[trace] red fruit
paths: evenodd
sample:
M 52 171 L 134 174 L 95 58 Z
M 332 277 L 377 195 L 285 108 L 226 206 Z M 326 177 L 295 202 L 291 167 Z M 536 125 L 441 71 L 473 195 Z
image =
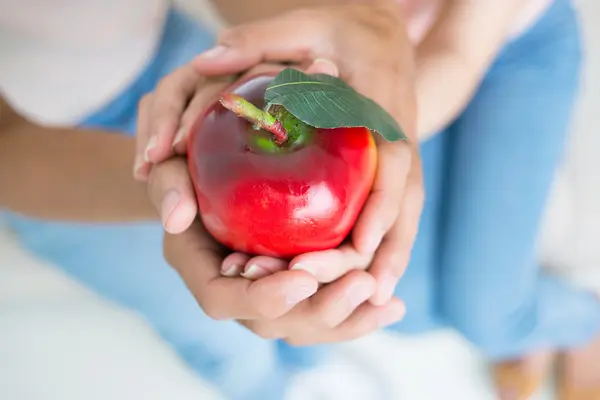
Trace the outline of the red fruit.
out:
M 206 228 L 218 241 L 232 249 L 246 253 L 287 258 L 306 252 L 335 248 L 345 239 L 351 230 L 372 187 L 377 161 L 376 147 L 370 131 L 364 128 L 315 129 L 305 126 L 291 143 L 281 143 L 281 138 L 263 130 L 252 129 L 254 125 L 215 101 L 203 114 L 190 134 L 188 149 L 189 168 L 197 196 L 200 214 Z M 242 97 L 259 107 L 263 107 L 264 92 L 273 77 L 261 75 L 236 84 L 227 91 Z

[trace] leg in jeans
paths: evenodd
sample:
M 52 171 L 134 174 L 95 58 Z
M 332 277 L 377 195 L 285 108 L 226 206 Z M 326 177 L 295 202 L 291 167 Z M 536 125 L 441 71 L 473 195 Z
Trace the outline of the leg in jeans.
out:
M 525 35 L 507 46 L 490 72 L 469 107 L 450 129 L 450 143 L 444 206 L 443 248 L 440 273 L 441 307 L 444 317 L 493 358 L 509 358 L 538 349 L 571 346 L 589 340 L 600 328 L 600 305 L 594 297 L 540 271 L 536 251 L 538 229 L 555 170 L 560 161 L 576 95 L 581 61 L 580 39 L 574 12 L 567 0 L 557 0 L 542 20 Z
M 110 300 L 139 312 L 149 323 L 181 356 L 197 373 L 222 390 L 229 400 L 282 400 L 287 371 L 280 365 L 275 342 L 261 339 L 234 322 L 219 322 L 209 319 L 202 311 L 179 277 L 164 260 L 162 254 L 162 228 L 158 223 L 95 225 L 47 222 L 8 215 L 8 222 L 19 236 L 24 247 L 39 257 L 53 263 L 71 276 Z M 212 44 L 212 38 L 184 16 L 173 12 L 168 19 L 160 48 L 144 74 L 128 90 L 99 112 L 85 121 L 83 125 L 123 131 L 130 134 L 134 132 L 137 104 L 141 96 L 154 88 L 158 80 Z

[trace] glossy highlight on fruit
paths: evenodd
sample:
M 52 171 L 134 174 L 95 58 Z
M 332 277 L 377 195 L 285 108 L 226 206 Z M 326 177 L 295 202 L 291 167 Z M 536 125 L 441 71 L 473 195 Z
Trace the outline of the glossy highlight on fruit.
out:
M 240 117 L 216 101 L 201 115 L 190 135 L 188 146 L 188 163 L 198 202 L 200 216 L 206 228 L 215 239 L 231 249 L 250 254 L 290 258 L 298 254 L 337 247 L 349 234 L 364 204 L 373 184 L 377 161 L 376 147 L 371 132 L 365 128 L 316 129 L 305 125 L 291 130 L 289 140 L 284 144 L 270 132 L 255 129 L 252 123 Z M 244 98 L 259 108 L 263 107 L 264 92 L 274 76 L 262 74 L 237 83 L 226 91 Z

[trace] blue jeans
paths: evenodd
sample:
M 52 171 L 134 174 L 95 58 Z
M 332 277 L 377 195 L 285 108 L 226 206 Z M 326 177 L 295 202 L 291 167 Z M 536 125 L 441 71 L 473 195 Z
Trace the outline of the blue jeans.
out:
M 421 146 L 427 198 L 410 264 L 395 293 L 407 303 L 407 317 L 391 329 L 406 332 L 420 332 L 441 326 L 453 326 L 493 359 L 504 359 L 542 348 L 571 346 L 587 340 L 600 329 L 600 304 L 592 294 L 579 290 L 540 270 L 536 250 L 539 225 L 556 167 L 560 163 L 577 92 L 582 58 L 581 40 L 575 12 L 569 0 L 556 0 L 542 19 L 523 36 L 506 45 L 493 64 L 468 107 L 448 128 Z
M 530 32 L 506 46 L 463 115 L 443 132 L 422 146 L 427 199 L 411 263 L 396 292 L 408 303 L 407 317 L 391 329 L 407 333 L 416 333 L 445 326 L 455 327 L 491 357 L 504 358 L 545 346 L 565 346 L 580 343 L 599 331 L 600 305 L 590 295 L 540 273 L 536 259 L 535 242 L 541 213 L 554 172 L 560 158 L 578 83 L 581 54 L 576 18 L 568 0 L 558 0 Z M 40 221 L 9 214 L 8 221 L 26 248 L 116 303 L 137 310 L 195 371 L 221 389 L 230 400 L 281 400 L 288 374 L 298 365 L 319 355 L 321 348 L 290 348 L 281 342 L 262 340 L 233 322 L 211 321 L 201 310 L 177 274 L 165 262 L 162 255 L 162 230 L 158 223 L 136 224 L 78 224 Z M 212 37 L 180 13 L 170 13 L 160 48 L 141 76 L 115 100 L 83 122 L 82 126 L 105 128 L 134 134 L 138 99 L 154 88 L 160 78 L 213 44 Z

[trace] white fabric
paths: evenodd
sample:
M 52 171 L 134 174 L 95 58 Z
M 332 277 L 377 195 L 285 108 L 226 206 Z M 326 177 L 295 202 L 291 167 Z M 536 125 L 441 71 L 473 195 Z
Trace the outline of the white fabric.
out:
M 5 97 L 21 113 L 39 122 L 50 124 L 72 124 L 102 106 L 138 74 L 150 57 L 157 43 L 169 4 L 167 0 L 0 0 L 0 87 Z

